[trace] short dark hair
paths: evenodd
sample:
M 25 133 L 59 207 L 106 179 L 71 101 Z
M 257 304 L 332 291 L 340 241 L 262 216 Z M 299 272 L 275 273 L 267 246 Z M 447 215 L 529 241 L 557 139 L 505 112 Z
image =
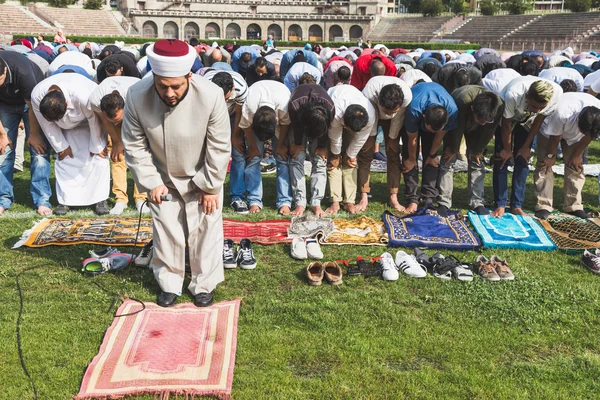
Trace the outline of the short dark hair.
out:
M 473 110 L 473 114 L 486 121 L 492 121 L 496 118 L 500 106 L 500 102 L 498 96 L 492 92 L 483 92 L 476 96 L 472 104 Z
M 65 115 L 67 108 L 66 100 L 64 94 L 58 90 L 54 90 L 49 92 L 45 95 L 41 101 L 39 106 L 40 112 L 45 119 L 49 121 L 58 121 Z
M 431 78 L 440 68 L 441 67 L 437 64 L 433 62 L 429 62 L 431 63 L 427 63 L 422 67 L 423 72 Z
M 23 45 L 23 43 L 21 39 L 18 39 L 14 40 L 14 45 Z
M 576 84 L 574 80 L 570 79 L 564 79 L 559 84 L 563 90 L 564 93 L 571 92 L 578 92 L 577 84 Z
M 105 49 L 99 54 L 98 58 L 102 61 L 105 58 L 114 53 L 109 49 Z
M 104 67 L 105 71 L 107 74 L 114 75 L 122 68 L 122 64 L 114 57 L 106 60 L 105 63 Z
M 310 139 L 316 139 L 324 136 L 328 134 L 328 131 L 331 124 L 331 114 L 330 110 L 322 105 L 321 103 L 313 101 L 309 101 L 300 106 L 298 111 L 301 122 L 302 121 L 305 128 L 305 135 Z
M 57 54 L 61 54 L 69 50 L 68 49 L 66 46 L 61 46 L 63 47 L 59 47 L 57 52 L 59 53 Z
M 263 57 L 259 57 L 254 60 L 254 67 L 257 68 L 257 67 L 260 68 L 267 67 L 268 65 L 268 61 Z
M 378 101 L 380 106 L 389 110 L 393 110 L 401 106 L 404 101 L 404 95 L 402 90 L 400 86 L 396 84 L 388 84 L 383 87 L 380 92 L 378 96 Z
M 436 132 L 442 130 L 447 123 L 449 118 L 447 110 L 443 106 L 437 105 L 432 105 L 426 109 L 424 115 L 426 123 Z
M 106 114 L 110 118 L 115 118 L 118 111 L 124 109 L 125 104 L 124 100 L 120 94 L 116 93 L 111 93 L 104 96 L 101 100 L 100 107 L 102 112 Z
M 248 52 L 245 52 L 241 54 L 240 60 L 245 63 L 247 63 L 251 61 L 252 59 L 252 54 Z
M 354 49 L 353 51 L 356 56 L 359 57 L 362 55 L 362 51 L 359 49 Z
M 588 106 L 583 108 L 579 115 L 578 120 L 578 127 L 581 132 L 585 135 L 592 137 L 592 139 L 597 139 L 600 135 L 600 109 L 596 107 L 592 106 Z
M 455 88 L 459 88 L 470 84 L 470 77 L 466 68 L 464 68 L 464 67 L 459 69 L 455 72 L 453 77 L 454 83 Z
M 349 80 L 351 77 L 351 72 L 350 68 L 346 66 L 341 66 L 337 71 L 337 76 L 340 82 L 344 82 Z
M 0 59 L 0 76 L 5 74 L 6 72 L 6 68 L 7 66 L 5 61 L 1 58 Z
M 308 72 L 306 72 L 299 78 L 298 83 L 299 85 L 306 84 L 315 84 L 317 83 L 315 77 L 311 74 Z
M 93 58 L 92 51 L 90 48 L 84 48 L 82 51 L 82 53 L 86 55 L 91 59 Z
M 435 59 L 439 61 L 440 63 L 443 62 L 443 58 L 441 53 L 439 53 L 435 52 L 430 55 L 430 57 Z
M 252 125 L 253 131 L 257 138 L 261 141 L 265 141 L 273 137 L 276 131 L 277 121 L 275 110 L 270 107 L 266 106 L 260 106 L 257 110 L 253 118 Z
M 344 118 L 344 124 L 346 128 L 353 132 L 359 132 L 368 124 L 369 116 L 366 109 L 360 105 L 356 104 L 352 104 L 346 108 L 343 118 Z
M 233 90 L 234 84 L 233 77 L 228 72 L 222 71 L 224 72 L 219 72 L 214 75 L 211 80 L 215 84 L 223 89 L 224 94 L 226 94 Z
M 522 76 L 526 76 L 530 75 L 533 76 L 537 76 L 539 72 L 539 68 L 536 62 L 521 62 L 520 66 L 519 67 L 519 72 Z
M 194 47 L 198 46 L 199 42 L 198 38 L 194 37 L 193 37 L 189 39 L 189 44 L 193 47 Z

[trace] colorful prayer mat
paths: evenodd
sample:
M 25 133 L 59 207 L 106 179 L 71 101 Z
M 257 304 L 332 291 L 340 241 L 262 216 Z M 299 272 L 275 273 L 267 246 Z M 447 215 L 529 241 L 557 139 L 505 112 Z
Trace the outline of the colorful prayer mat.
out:
M 303 238 L 325 237 L 331 234 L 334 229 L 334 224 L 332 218 L 327 218 L 317 217 L 312 214 L 307 214 L 302 216 L 292 218 L 288 231 L 288 237 L 292 238 L 296 237 Z
M 94 358 L 85 373 L 77 400 L 109 399 L 148 394 L 166 398 L 170 395 L 195 396 L 214 396 L 230 400 L 237 339 L 237 326 L 240 300 L 216 303 L 212 307 L 200 308 L 190 303 L 180 304 L 168 309 L 146 302 L 146 309 L 134 315 L 116 318 L 108 329 L 98 354 Z M 140 303 L 128 299 L 119 308 L 118 315 L 132 313 L 143 308 Z
M 548 219 L 539 221 L 557 247 L 561 250 L 568 252 L 581 252 L 586 249 L 600 248 L 600 226 L 591 219 L 583 219 L 573 216 L 565 214 L 551 214 Z
M 386 232 L 382 222 L 379 222 L 364 216 L 353 220 L 337 219 L 333 219 L 334 229 L 328 236 L 318 235 L 317 237 L 320 243 L 324 245 L 341 245 L 345 244 L 360 245 L 374 245 L 385 246 L 388 240 Z
M 88 244 L 118 246 L 133 246 L 138 228 L 138 218 L 93 218 L 76 220 L 62 219 L 44 219 L 35 224 L 33 228 L 24 232 L 13 248 L 25 247 L 41 247 L 53 245 L 64 246 L 82 244 Z M 248 238 L 254 242 L 264 245 L 276 244 L 291 241 L 287 237 L 287 230 L 290 224 L 290 220 L 274 220 L 255 222 L 246 222 L 230 220 L 223 220 L 224 237 L 233 239 L 237 244 L 243 238 Z M 137 245 L 142 246 L 152 239 L 153 228 L 151 219 L 142 219 Z
M 429 208 L 419 209 L 415 214 L 402 217 L 396 216 L 387 211 L 382 216 L 389 238 L 389 247 L 423 247 L 443 249 L 470 250 L 475 249 L 480 246 L 480 241 L 476 234 L 469 227 L 457 212 L 449 211 L 449 215 L 446 219 L 438 215 L 436 211 Z
M 470 221 L 477 233 L 481 236 L 484 246 L 490 248 L 512 248 L 524 250 L 554 250 L 556 247 L 550 238 L 534 218 L 527 216 L 520 216 L 508 213 L 504 214 L 503 218 L 497 218 L 490 215 L 479 215 L 473 212 L 469 212 L 469 217 Z

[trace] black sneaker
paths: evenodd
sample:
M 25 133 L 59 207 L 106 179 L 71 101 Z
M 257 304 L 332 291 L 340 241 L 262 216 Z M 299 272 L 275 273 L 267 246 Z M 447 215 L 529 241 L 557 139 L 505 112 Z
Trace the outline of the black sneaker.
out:
M 97 203 L 96 202 L 95 209 L 95 213 L 98 215 L 104 215 L 109 214 L 110 210 L 108 206 L 108 204 L 106 200 L 105 200 Z
M 151 239 L 143 248 L 140 253 L 134 260 L 134 264 L 138 267 L 146 267 L 149 265 L 152 258 L 153 250 L 153 242 Z
M 588 219 L 592 217 L 589 214 L 582 210 L 574 210 L 576 211 L 568 212 L 568 214 L 569 214 L 577 217 L 583 219 Z
M 249 270 L 256 268 L 257 262 L 253 254 L 252 245 L 251 240 L 245 238 L 240 241 L 240 245 L 239 245 L 236 259 L 237 263 L 242 269 Z
M 591 253 L 587 250 L 585 250 L 583 255 L 582 256 L 581 261 L 582 259 L 582 265 L 592 272 L 592 273 L 600 275 L 600 258 L 597 254 Z M 595 252 L 598 253 L 598 251 Z
M 236 213 L 243 214 L 248 214 L 249 211 L 248 206 L 245 201 L 244 201 L 240 199 L 237 199 L 232 201 L 230 205 Z
M 417 262 L 422 266 L 429 270 L 432 270 L 434 263 L 432 259 L 424 252 L 418 248 L 414 248 L 414 256 Z
M 237 262 L 234 251 L 234 241 L 231 239 L 225 239 L 223 247 L 223 265 L 225 269 L 233 269 L 237 267 Z
M 266 165 L 261 165 L 260 170 L 261 170 L 261 174 L 265 175 L 266 174 L 271 174 L 276 172 L 276 165 L 274 164 L 268 164 Z

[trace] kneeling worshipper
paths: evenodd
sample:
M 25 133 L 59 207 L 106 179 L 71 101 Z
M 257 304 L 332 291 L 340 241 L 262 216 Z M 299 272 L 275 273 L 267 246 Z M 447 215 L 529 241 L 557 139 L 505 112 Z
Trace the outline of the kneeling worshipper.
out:
M 88 105 L 90 96 L 98 85 L 90 80 L 78 74 L 63 73 L 49 77 L 41 82 L 34 88 L 31 98 L 32 106 L 41 128 L 58 157 L 55 163 L 56 193 L 59 205 L 53 212 L 57 215 L 64 215 L 69 211 L 69 207 L 95 205 L 95 212 L 100 215 L 107 214 L 109 210 L 106 201 L 109 195 L 110 177 L 110 169 L 107 154 L 107 137 L 102 131 L 99 120 Z
M 153 222 L 153 257 L 150 265 L 161 290 L 157 298 L 157 305 L 165 307 L 173 306 L 181 294 L 185 276 L 186 243 L 189 256 L 191 279 L 188 289 L 195 298 L 194 305 L 201 307 L 213 304 L 215 287 L 224 280 L 222 252 L 217 250 L 223 247 L 223 221 L 222 217 L 223 187 L 231 151 L 230 120 L 222 89 L 208 80 L 190 72 L 197 57 L 194 48 L 179 40 L 160 40 L 146 49 L 147 55 L 154 74 L 152 78 L 144 79 L 129 88 L 126 100 L 122 131 L 126 162 L 139 189 L 148 192 Z M 166 194 L 172 195 L 172 201 L 167 201 Z
M 600 135 L 600 101 L 586 93 L 566 93 L 561 96 L 555 113 L 545 120 L 537 137 L 537 160 L 535 172 L 535 183 L 537 199 L 535 216 L 541 219 L 547 219 L 553 208 L 554 174 L 551 167 L 555 164 L 558 145 L 562 147 L 565 166 L 564 177 L 564 198 L 563 211 L 572 215 L 582 218 L 590 218 L 588 214 L 583 211 L 582 198 L 582 192 L 585 182 L 582 155 L 591 141 Z

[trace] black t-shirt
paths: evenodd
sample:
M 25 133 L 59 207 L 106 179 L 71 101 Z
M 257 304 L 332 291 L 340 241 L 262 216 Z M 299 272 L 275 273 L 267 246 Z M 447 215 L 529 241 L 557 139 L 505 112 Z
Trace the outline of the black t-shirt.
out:
M 301 146 L 303 137 L 305 133 L 305 126 L 302 122 L 299 113 L 300 108 L 304 103 L 313 102 L 321 103 L 325 108 L 330 110 L 332 121 L 335 114 L 335 106 L 333 101 L 327 93 L 325 89 L 319 85 L 315 84 L 301 84 L 292 93 L 288 107 L 288 111 L 294 135 L 294 143 Z M 323 148 L 327 147 L 329 138 L 326 134 L 318 138 L 318 148 Z
M 13 51 L 0 51 L 0 57 L 7 65 L 5 82 L 0 88 L 0 103 L 7 105 L 13 105 L 17 106 L 24 105 L 26 101 L 30 101 L 32 91 L 37 84 L 44 79 L 44 74 L 37 65 L 33 63 L 23 54 Z
M 122 76 L 124 76 L 140 78 L 139 72 L 137 68 L 136 64 L 131 58 L 121 52 L 120 54 L 113 54 L 106 57 L 99 65 L 97 69 L 97 78 L 98 82 L 101 82 L 108 77 L 105 70 L 106 62 L 111 59 L 116 59 L 120 63 L 123 68 Z

